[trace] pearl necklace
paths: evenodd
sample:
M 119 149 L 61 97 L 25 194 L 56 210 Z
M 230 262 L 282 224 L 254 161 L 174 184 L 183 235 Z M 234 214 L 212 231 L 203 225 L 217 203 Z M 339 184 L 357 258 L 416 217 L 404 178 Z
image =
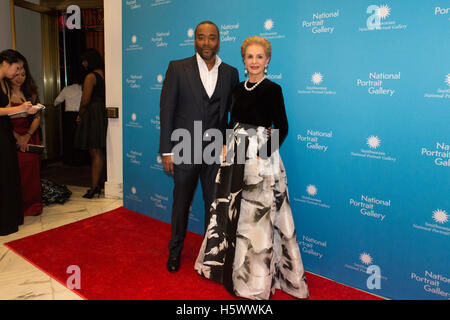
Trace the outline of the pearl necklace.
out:
M 247 84 L 249 80 L 249 79 L 246 80 L 244 84 L 244 88 L 248 91 L 251 91 L 255 89 L 266 77 L 267 76 L 262 76 L 264 77 L 253 86 L 254 87 L 249 88 L 248 89 Z

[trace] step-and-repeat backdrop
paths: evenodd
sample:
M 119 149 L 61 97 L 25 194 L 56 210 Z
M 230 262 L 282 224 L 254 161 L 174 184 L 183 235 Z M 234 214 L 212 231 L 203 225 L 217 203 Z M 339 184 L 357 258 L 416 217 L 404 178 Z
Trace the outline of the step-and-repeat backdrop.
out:
M 298 241 L 306 270 L 353 287 L 393 299 L 450 299 L 450 32 L 450 0 L 420 1 L 286 0 L 282 1 L 252 0 L 205 1 L 201 0 L 123 0 L 123 69 L 124 203 L 127 208 L 170 223 L 173 181 L 163 170 L 158 148 L 160 131 L 159 104 L 161 89 L 169 61 L 194 55 L 194 29 L 199 22 L 210 19 L 219 26 L 221 42 L 219 57 L 240 70 L 241 82 L 245 79 L 239 46 L 250 35 L 263 36 L 271 42 L 273 53 L 267 77 L 282 86 L 290 125 L 289 134 L 280 151 L 287 170 L 290 200 L 296 225 Z M 204 216 L 201 192 L 199 185 L 191 209 L 189 230 L 202 234 Z

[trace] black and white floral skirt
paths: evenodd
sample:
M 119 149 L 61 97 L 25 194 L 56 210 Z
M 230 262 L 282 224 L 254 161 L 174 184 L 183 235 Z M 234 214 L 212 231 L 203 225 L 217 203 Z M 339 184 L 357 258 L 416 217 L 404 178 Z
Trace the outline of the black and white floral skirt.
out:
M 278 151 L 273 152 L 269 159 L 256 158 L 258 148 L 268 141 L 266 128 L 237 123 L 234 128 L 234 137 L 228 142 L 227 149 L 234 148 L 236 155 L 232 161 L 222 163 L 215 180 L 215 196 L 211 208 L 211 218 L 194 268 L 200 275 L 223 284 L 233 295 L 253 299 L 269 299 L 278 288 L 297 298 L 309 298 L 309 293 L 296 235 L 288 194 L 286 173 Z M 239 151 L 244 147 L 246 156 L 240 165 L 237 160 Z

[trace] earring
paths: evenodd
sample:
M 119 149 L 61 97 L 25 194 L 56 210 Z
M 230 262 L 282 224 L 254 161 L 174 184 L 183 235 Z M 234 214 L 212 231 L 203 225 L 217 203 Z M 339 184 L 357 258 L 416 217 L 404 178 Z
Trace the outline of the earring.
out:
M 265 74 L 267 75 L 268 70 L 267 69 L 268 66 L 266 64 L 264 71 Z
M 247 78 L 248 75 L 248 71 L 246 67 L 244 73 Z

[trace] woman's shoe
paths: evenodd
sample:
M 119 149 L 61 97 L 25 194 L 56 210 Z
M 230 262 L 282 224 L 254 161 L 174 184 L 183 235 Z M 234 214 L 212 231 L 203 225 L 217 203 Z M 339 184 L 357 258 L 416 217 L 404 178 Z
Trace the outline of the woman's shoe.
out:
M 89 189 L 85 195 L 83 195 L 83 199 L 84 198 L 90 199 L 93 198 L 96 194 L 98 199 L 100 196 L 101 191 L 100 187 L 96 187 L 93 189 Z

